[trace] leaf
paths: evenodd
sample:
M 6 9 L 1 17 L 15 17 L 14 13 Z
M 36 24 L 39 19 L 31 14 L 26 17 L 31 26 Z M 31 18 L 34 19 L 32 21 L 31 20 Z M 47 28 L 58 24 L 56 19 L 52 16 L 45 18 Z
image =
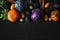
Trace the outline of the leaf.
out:
M 3 14 L 1 14 L 0 18 L 3 18 Z
M 5 0 L 0 0 L 0 8 L 2 8 L 3 12 L 1 10 L 2 14 L 0 16 L 1 19 L 6 20 L 7 18 L 7 8 L 6 10 L 3 6 L 5 2 L 3 1 Z
M 7 11 L 8 10 L 4 9 L 3 18 L 3 20 L 6 20 L 7 18 Z

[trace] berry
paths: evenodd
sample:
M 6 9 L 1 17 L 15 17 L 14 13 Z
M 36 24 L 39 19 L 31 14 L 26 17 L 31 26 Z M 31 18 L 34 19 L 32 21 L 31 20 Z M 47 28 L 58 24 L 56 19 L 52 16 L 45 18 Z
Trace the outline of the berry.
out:
M 33 21 L 37 21 L 39 18 L 40 10 L 38 9 L 34 10 L 33 9 L 31 16 L 31 20 Z

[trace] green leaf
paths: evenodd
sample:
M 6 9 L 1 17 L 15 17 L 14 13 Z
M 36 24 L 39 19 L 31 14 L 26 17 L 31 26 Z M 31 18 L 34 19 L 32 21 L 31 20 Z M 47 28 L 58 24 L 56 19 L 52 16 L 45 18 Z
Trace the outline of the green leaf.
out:
M 1 14 L 0 18 L 3 18 L 3 14 Z
M 2 6 L 5 4 L 4 0 L 0 0 L 0 8 L 2 8 L 3 12 L 0 10 L 2 13 L 0 14 L 0 18 L 4 20 L 8 19 L 7 18 L 7 9 L 6 9 Z

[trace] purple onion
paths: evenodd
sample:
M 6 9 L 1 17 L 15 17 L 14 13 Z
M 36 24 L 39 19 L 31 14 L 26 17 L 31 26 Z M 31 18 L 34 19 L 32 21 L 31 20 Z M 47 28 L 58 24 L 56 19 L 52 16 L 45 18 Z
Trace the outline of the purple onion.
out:
M 33 21 L 37 21 L 39 18 L 40 10 L 38 9 L 34 9 L 36 10 L 32 10 L 31 19 Z

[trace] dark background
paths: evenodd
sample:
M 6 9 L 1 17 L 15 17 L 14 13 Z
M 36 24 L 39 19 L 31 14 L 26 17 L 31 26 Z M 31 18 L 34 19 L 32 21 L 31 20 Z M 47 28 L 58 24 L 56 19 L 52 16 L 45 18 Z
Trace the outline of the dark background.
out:
M 34 22 L 26 23 L 16 23 L 4 22 L 0 22 L 0 39 L 2 40 L 6 39 L 7 40 L 35 40 L 33 39 L 39 40 L 37 39 L 46 40 L 44 39 L 48 40 L 52 40 L 59 39 L 60 37 L 59 38 L 60 34 L 59 36 L 60 32 L 59 22 L 42 22 L 38 21 L 40 22 L 36 22 L 32 23 Z

